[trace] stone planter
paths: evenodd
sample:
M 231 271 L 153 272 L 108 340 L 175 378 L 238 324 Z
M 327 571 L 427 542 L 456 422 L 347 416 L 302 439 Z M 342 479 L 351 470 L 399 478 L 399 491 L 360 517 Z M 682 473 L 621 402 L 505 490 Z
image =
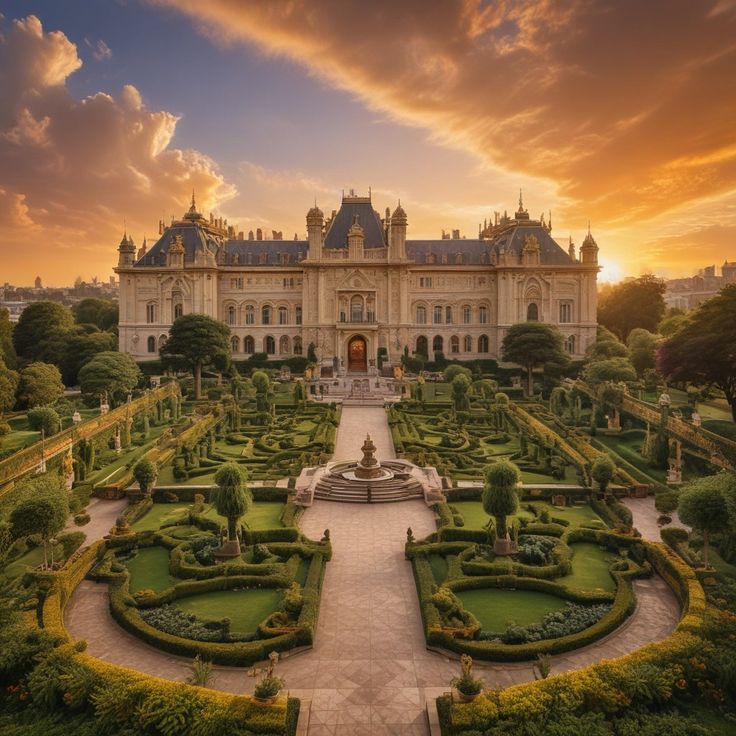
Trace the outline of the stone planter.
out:
M 279 696 L 281 691 L 280 691 L 273 696 L 265 698 L 263 698 L 253 695 L 253 699 L 257 704 L 262 705 L 273 705 L 277 700 Z
M 480 692 L 472 694 L 466 694 L 456 689 L 457 696 L 459 701 L 463 703 L 467 703 L 471 702 L 477 698 L 481 694 Z

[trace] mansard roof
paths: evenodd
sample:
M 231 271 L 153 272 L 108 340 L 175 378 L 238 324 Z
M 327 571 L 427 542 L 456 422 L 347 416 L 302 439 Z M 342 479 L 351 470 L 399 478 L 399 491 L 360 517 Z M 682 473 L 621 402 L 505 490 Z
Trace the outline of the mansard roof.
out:
M 345 196 L 342 200 L 341 206 L 329 225 L 324 242 L 324 247 L 329 249 L 340 248 L 347 248 L 347 234 L 357 215 L 358 224 L 364 229 L 364 248 L 368 249 L 386 247 L 380 215 L 373 208 L 370 197 Z
M 488 241 L 497 254 L 502 248 L 511 254 L 520 258 L 527 238 L 532 235 L 537 239 L 540 247 L 540 264 L 545 265 L 569 265 L 573 262 L 569 255 L 551 236 L 547 228 L 534 220 L 527 223 L 523 221 L 512 221 L 511 226 L 502 230 L 498 235 Z
M 281 260 L 284 255 L 288 255 L 288 264 L 296 263 L 306 257 L 308 249 L 308 240 L 229 240 L 224 243 L 225 253 L 225 259 L 220 263 L 225 266 L 234 265 L 286 265 Z
M 184 258 L 185 263 L 194 262 L 196 252 L 200 249 L 208 251 L 215 256 L 220 246 L 219 238 L 197 223 L 180 221 L 167 228 L 157 241 L 134 265 L 138 267 L 147 266 L 166 266 L 168 248 L 176 235 L 181 235 L 185 253 Z

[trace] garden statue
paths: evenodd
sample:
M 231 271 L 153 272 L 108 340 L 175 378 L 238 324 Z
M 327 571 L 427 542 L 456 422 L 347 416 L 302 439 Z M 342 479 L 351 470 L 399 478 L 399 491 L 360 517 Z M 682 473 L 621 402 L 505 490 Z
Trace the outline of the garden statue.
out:
M 79 411 L 80 410 L 75 410 L 74 414 L 72 416 L 72 421 L 75 426 L 81 423 L 82 419 L 81 415 Z
M 117 454 L 121 452 L 122 447 L 120 427 L 118 426 L 115 431 L 114 440 L 114 449 Z
M 415 538 L 411 527 L 409 527 L 406 532 L 407 538 L 407 543 L 411 543 L 410 544 L 415 542 Z
M 702 425 L 702 421 L 701 417 L 697 411 L 693 411 L 691 418 L 692 423 L 695 427 L 699 427 Z

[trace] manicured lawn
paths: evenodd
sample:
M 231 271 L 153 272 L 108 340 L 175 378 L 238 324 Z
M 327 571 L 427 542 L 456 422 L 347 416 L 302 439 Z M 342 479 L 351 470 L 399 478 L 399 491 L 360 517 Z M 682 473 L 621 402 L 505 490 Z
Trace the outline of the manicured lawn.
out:
M 9 578 L 15 578 L 20 576 L 27 572 L 31 571 L 43 563 L 43 547 L 37 547 L 27 552 L 17 559 L 9 564 L 3 569 L 3 573 Z M 59 554 L 61 554 L 61 547 L 59 544 L 56 549 Z M 49 561 L 50 559 L 50 550 L 49 552 Z
M 278 528 L 282 527 L 280 517 L 285 505 L 283 502 L 254 502 L 251 509 L 244 519 L 249 528 L 253 530 L 260 530 Z M 210 518 L 215 519 L 225 524 L 226 520 L 217 514 L 214 507 L 210 506 L 207 510 L 204 515 Z
M 177 580 L 169 574 L 169 551 L 163 547 L 155 546 L 153 547 L 140 549 L 136 555 L 126 563 L 130 575 L 129 586 L 130 593 L 134 593 L 140 590 L 149 589 L 159 593 L 174 584 Z
M 578 484 L 578 478 L 574 467 L 568 464 L 565 468 L 565 477 L 561 480 L 556 480 L 550 475 L 521 470 L 521 479 L 524 484 L 551 484 L 555 483 L 570 484 Z
M 443 583 L 447 576 L 448 570 L 448 566 L 446 557 L 436 554 L 429 554 L 429 561 L 436 583 L 439 585 Z
M 641 455 L 640 450 L 645 438 L 644 430 L 630 430 L 618 435 L 606 435 L 598 434 L 597 439 L 606 447 L 612 450 L 634 466 L 642 473 L 650 478 L 659 482 L 664 482 L 666 474 L 663 470 L 651 468 L 646 459 Z
M 586 505 L 561 507 L 557 507 L 545 502 L 535 502 L 534 505 L 540 509 L 547 509 L 552 517 L 568 520 L 572 526 L 578 526 L 583 523 L 594 521 L 601 521 L 600 518 L 590 506 Z
M 481 623 L 483 630 L 493 632 L 504 632 L 510 623 L 522 626 L 540 622 L 544 614 L 564 608 L 567 601 L 549 594 L 536 591 L 522 590 L 504 590 L 488 588 L 476 590 L 462 591 L 456 594 L 466 609 L 475 615 Z
M 559 579 L 559 582 L 569 588 L 587 590 L 602 589 L 609 592 L 615 591 L 616 585 L 608 569 L 613 559 L 613 555 L 608 551 L 600 549 L 596 544 L 585 542 L 581 542 L 570 545 L 573 553 L 571 574 Z
M 217 591 L 188 597 L 176 601 L 176 605 L 186 612 L 197 616 L 203 619 L 216 619 L 229 618 L 231 622 L 231 631 L 241 633 L 247 633 L 254 632 L 262 621 L 271 613 L 277 609 L 282 593 L 281 589 L 266 588 L 264 589 L 252 589 Z
M 2 442 L 0 446 L 4 451 L 17 451 L 40 440 L 41 437 L 40 432 L 32 431 L 22 431 L 20 430 L 11 432 L 2 438 Z
M 474 529 L 482 529 L 487 525 L 489 517 L 485 512 L 480 501 L 454 501 L 449 504 L 456 508 L 463 517 L 466 527 Z M 533 519 L 533 515 L 526 510 L 520 509 L 518 517 L 522 518 Z
M 132 529 L 137 532 L 143 531 L 158 530 L 163 523 L 178 521 L 182 520 L 191 504 L 188 502 L 180 502 L 176 503 L 154 503 L 151 509 L 143 517 L 132 524 Z
M 179 480 L 174 478 L 173 471 L 173 465 L 170 464 L 165 466 L 160 470 L 156 485 L 159 487 L 168 487 L 178 485 L 182 485 L 189 486 L 193 485 L 198 486 L 210 486 L 214 485 L 214 477 L 218 468 L 213 468 L 211 472 L 201 475 L 193 476 L 185 480 Z

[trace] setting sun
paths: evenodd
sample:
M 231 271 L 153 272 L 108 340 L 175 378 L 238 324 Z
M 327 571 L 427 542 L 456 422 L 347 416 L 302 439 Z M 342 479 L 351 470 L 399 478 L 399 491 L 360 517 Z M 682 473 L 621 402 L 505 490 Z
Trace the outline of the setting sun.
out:
M 616 262 L 603 257 L 598 260 L 601 266 L 598 279 L 602 283 L 615 283 L 619 281 L 623 278 L 624 274 L 623 268 Z

